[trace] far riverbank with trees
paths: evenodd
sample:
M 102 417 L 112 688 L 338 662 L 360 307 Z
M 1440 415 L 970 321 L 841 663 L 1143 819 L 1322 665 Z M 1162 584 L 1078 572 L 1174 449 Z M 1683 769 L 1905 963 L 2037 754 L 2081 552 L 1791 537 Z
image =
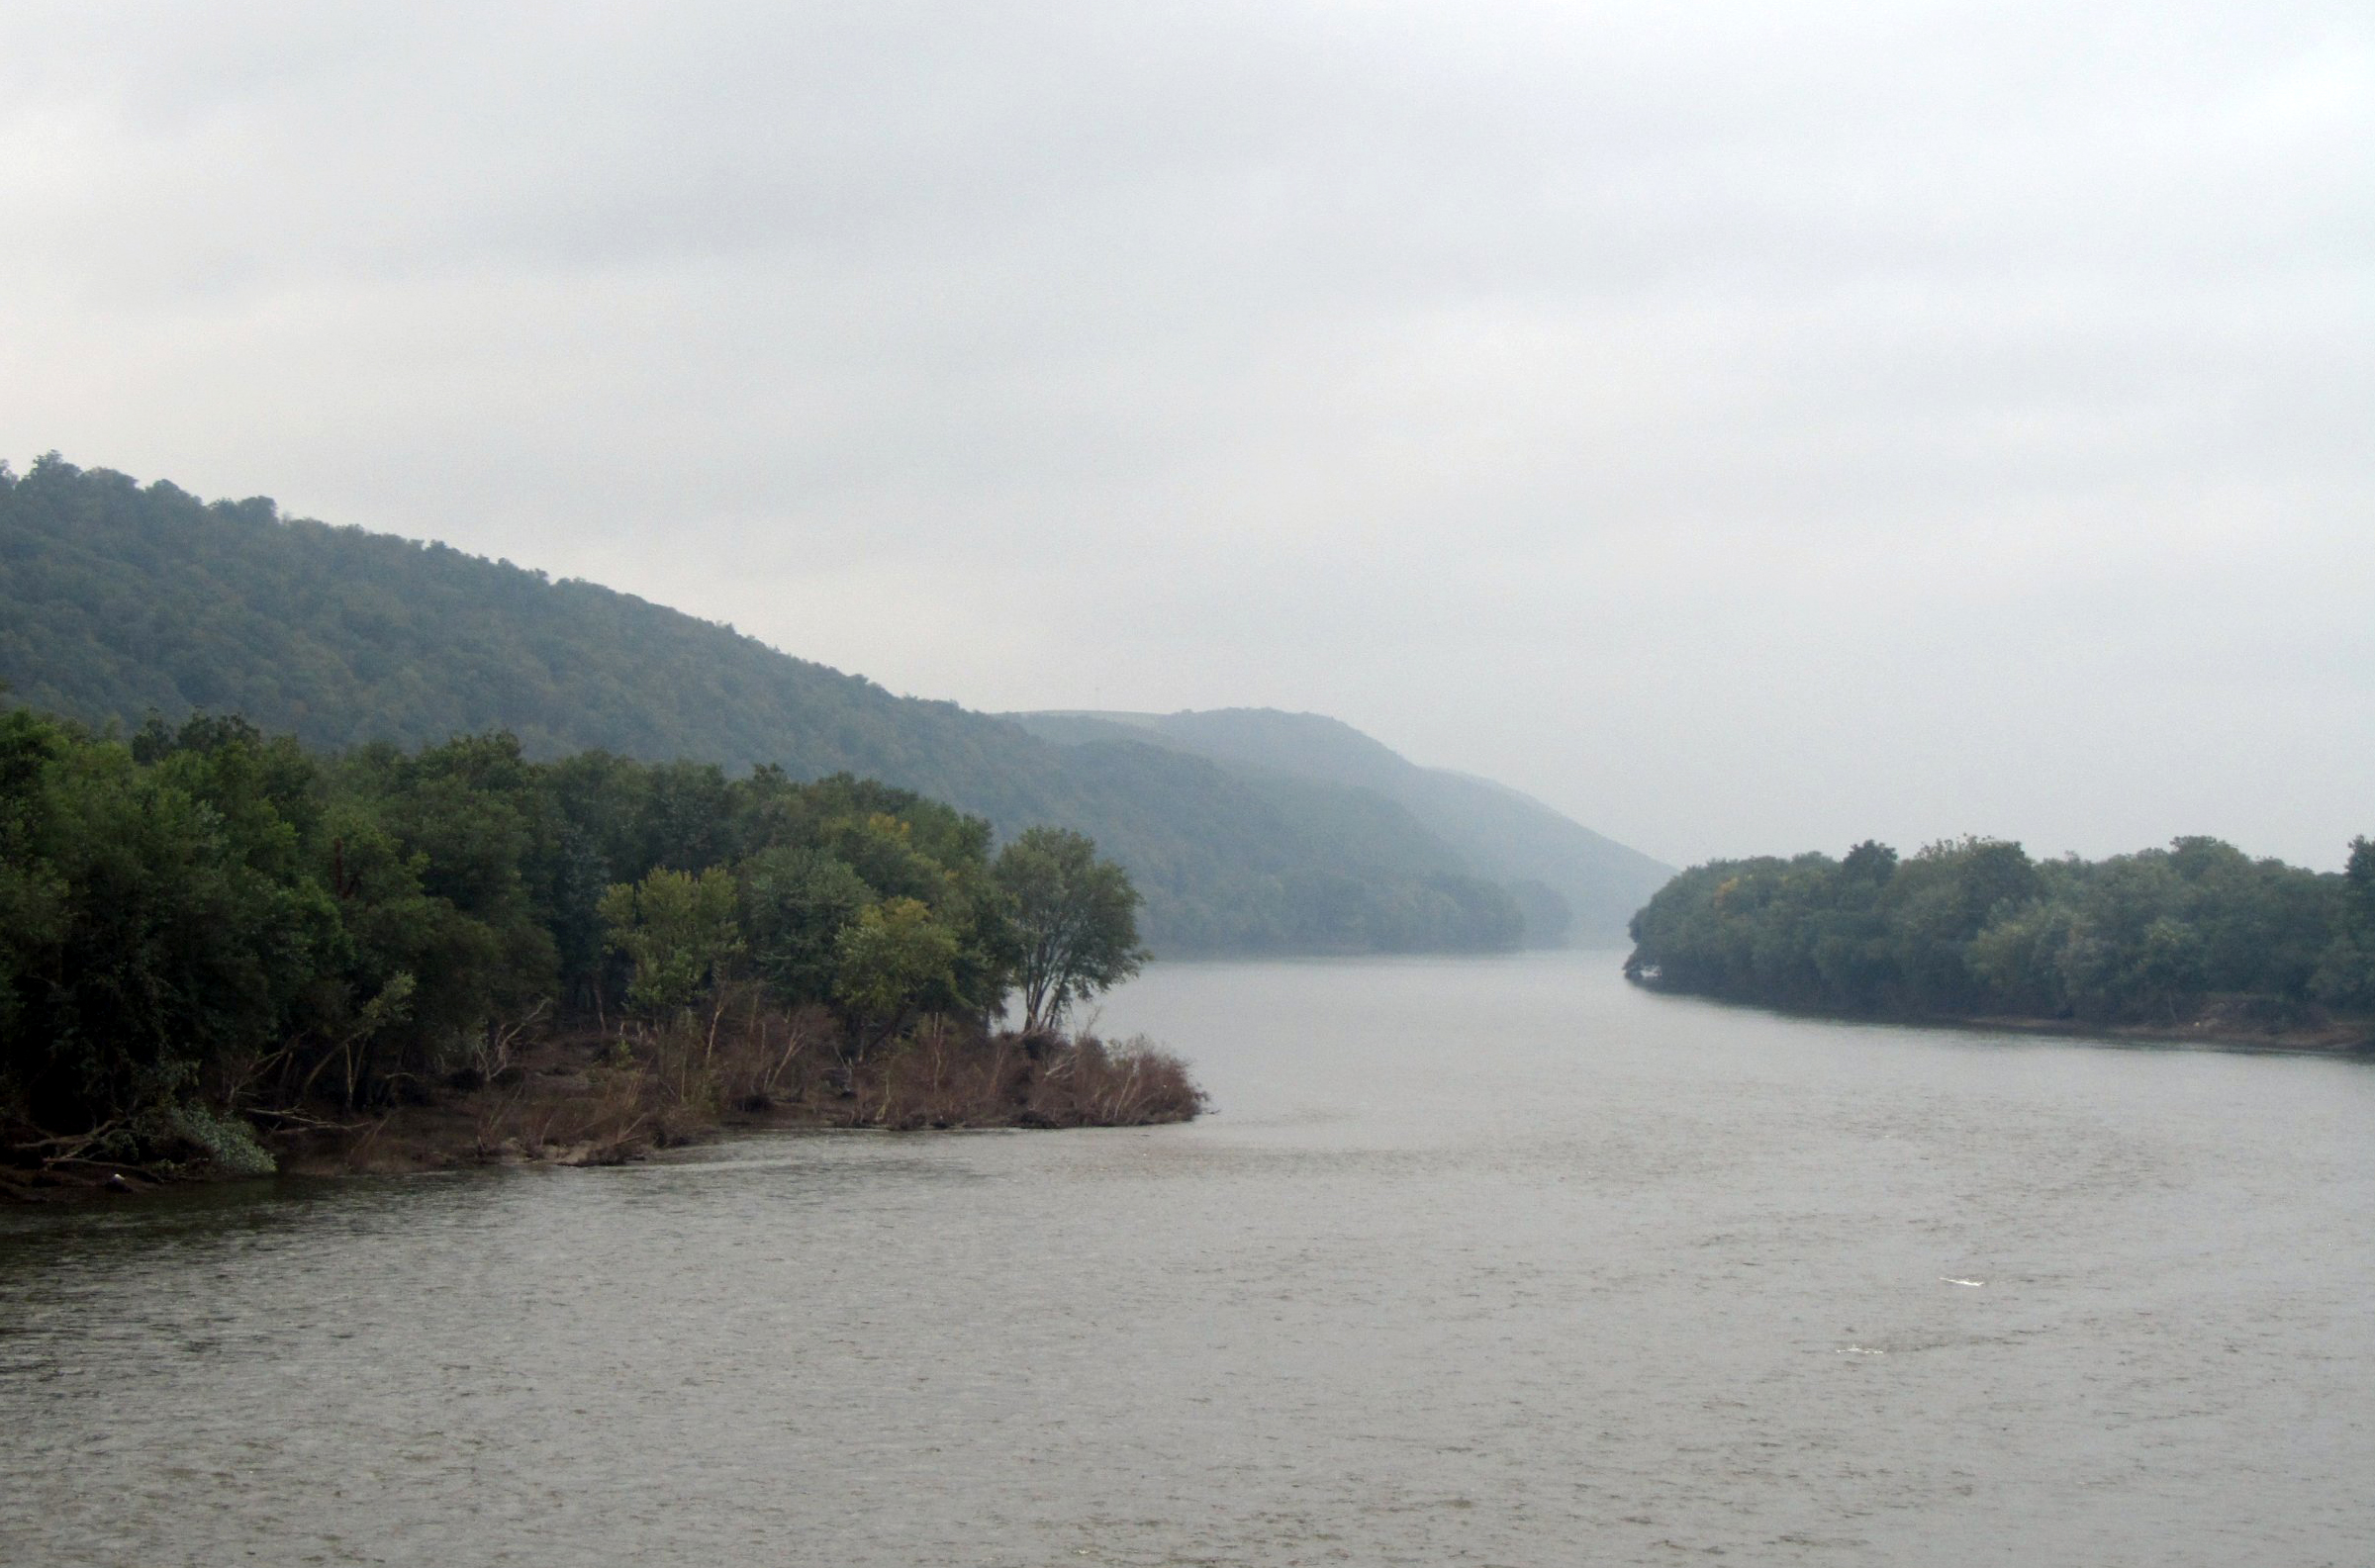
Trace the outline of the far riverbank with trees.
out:
M 2375 1040 L 2375 841 L 2354 839 L 2343 874 L 2322 874 L 2246 855 L 2215 838 L 2188 837 L 2163 848 L 2089 862 L 2074 857 L 2035 862 L 2017 842 L 1975 838 L 1936 843 L 1909 857 L 1869 841 L 1837 860 L 1822 854 L 1713 862 L 1678 875 L 1634 917 L 1627 975 L 1658 988 L 1827 1016 L 1968 1023 L 2019 1029 L 2313 1050 L 2367 1050 Z

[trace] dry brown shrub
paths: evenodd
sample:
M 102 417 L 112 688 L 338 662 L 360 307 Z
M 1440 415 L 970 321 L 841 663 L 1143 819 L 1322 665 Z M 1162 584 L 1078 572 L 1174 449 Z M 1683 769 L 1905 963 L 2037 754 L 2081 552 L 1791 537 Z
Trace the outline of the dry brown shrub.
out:
M 853 1109 L 864 1124 L 899 1130 L 1001 1125 L 1012 1118 L 1012 1082 L 1022 1056 L 1012 1037 L 965 1031 L 943 1018 L 932 1017 L 887 1051 L 877 1052 L 864 1066 Z
M 1091 1036 L 985 1034 L 932 1018 L 893 1046 L 875 1053 L 853 1072 L 853 1092 L 832 1119 L 850 1125 L 902 1130 L 1023 1126 L 1049 1128 L 1145 1125 L 1191 1119 L 1205 1104 L 1182 1061 L 1139 1037 L 1113 1046 Z
M 1140 1035 L 1112 1044 L 1086 1033 L 1047 1052 L 1025 1107 L 1036 1125 L 1069 1126 L 1136 1126 L 1185 1121 L 1199 1113 L 1206 1101 L 1182 1060 Z
M 711 1064 L 726 1109 L 753 1114 L 807 1101 L 823 1069 L 838 1059 L 839 1031 L 827 1009 L 812 1005 L 788 1013 L 764 1008 L 751 1000 L 731 1026 L 716 1039 Z
M 434 1105 L 401 1109 L 361 1131 L 330 1129 L 275 1141 L 296 1169 L 402 1169 L 472 1160 L 527 1159 L 582 1164 L 618 1162 L 712 1133 L 725 1124 L 868 1127 L 906 1131 L 940 1128 L 1131 1126 L 1188 1120 L 1205 1105 L 1184 1062 L 1141 1038 L 1111 1044 L 1091 1035 L 985 1033 L 956 1020 L 930 1016 L 903 1036 L 853 1060 L 848 1042 L 824 1009 L 771 1010 L 744 993 L 717 1007 L 668 1021 L 545 1035 L 518 1045 L 496 1081 L 470 1088 L 449 1086 Z

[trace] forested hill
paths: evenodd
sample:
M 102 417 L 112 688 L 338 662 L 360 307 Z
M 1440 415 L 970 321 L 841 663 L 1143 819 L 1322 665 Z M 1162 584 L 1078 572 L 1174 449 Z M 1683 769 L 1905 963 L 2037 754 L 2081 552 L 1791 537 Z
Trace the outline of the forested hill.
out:
M 600 748 L 639 759 L 781 765 L 796 780 L 851 772 L 928 794 L 987 817 L 1004 833 L 1047 822 L 1086 831 L 1127 868 L 1146 897 L 1144 933 L 1158 952 L 1461 951 L 1514 946 L 1523 923 L 1512 895 L 1390 799 L 1310 780 L 1254 784 L 1207 759 L 1122 738 L 1055 746 L 1012 723 L 944 703 L 897 697 L 864 680 L 787 656 L 737 632 L 582 581 L 563 581 L 448 548 L 280 515 L 270 500 L 205 504 L 178 488 L 48 458 L 19 478 L 0 468 L 0 674 L 16 700 L 98 724 L 228 711 L 326 751 L 386 739 L 412 748 L 493 728 L 516 732 L 532 758 Z
M 1415 765 L 1384 745 L 1336 719 L 1314 714 L 1241 708 L 1167 714 L 1056 712 L 1011 715 L 1041 736 L 1078 744 L 1137 736 L 1223 764 L 1261 787 L 1265 781 L 1295 781 L 1368 790 L 1394 802 L 1461 855 L 1471 870 L 1511 887 L 1526 911 L 1530 941 L 1616 945 L 1625 939 L 1628 919 L 1673 875 L 1673 869 L 1590 830 L 1517 790 L 1472 776 Z

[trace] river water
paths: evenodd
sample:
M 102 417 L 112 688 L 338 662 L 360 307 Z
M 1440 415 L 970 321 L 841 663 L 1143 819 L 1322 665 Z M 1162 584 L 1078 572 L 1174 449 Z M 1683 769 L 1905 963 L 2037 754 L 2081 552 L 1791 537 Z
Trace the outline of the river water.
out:
M 73 1210 L 0 1213 L 0 1563 L 1663 1564 L 2367 1564 L 2375 1541 L 2375 1067 L 2341 1061 L 2087 1045 L 1785 1020 L 1629 989 L 1607 954 L 1501 960 L 1158 966 L 1104 1005 L 1107 1032 L 1150 1031 L 1191 1058 L 1219 1108 L 1192 1127 L 1086 1133 L 759 1137 L 632 1167 L 247 1186 Z

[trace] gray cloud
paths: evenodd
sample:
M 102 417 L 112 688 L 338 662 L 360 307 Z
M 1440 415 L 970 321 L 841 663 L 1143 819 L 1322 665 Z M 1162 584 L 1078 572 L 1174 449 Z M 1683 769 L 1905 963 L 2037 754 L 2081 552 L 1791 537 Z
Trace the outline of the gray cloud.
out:
M 1426 761 L 1493 773 L 1667 859 L 1986 830 L 2096 854 L 2197 830 L 2324 866 L 2374 813 L 2375 570 L 2375 20 L 2349 5 L 1672 7 L 1338 4 L 842 7 L 23 7 L 0 17 L 0 450 L 44 450 L 606 580 L 907 690 L 988 706 L 1271 704 L 1335 712 Z

